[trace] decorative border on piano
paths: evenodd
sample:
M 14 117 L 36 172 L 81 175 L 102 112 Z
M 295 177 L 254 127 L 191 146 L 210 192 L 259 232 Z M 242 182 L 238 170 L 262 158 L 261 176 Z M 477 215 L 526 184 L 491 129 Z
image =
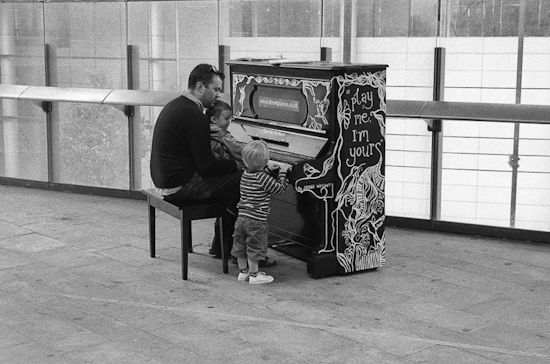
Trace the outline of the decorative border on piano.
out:
M 307 101 L 308 113 L 307 119 L 301 126 L 309 129 L 320 130 L 329 125 L 327 114 L 330 104 L 329 96 L 330 96 L 332 81 L 327 81 L 304 79 L 277 77 L 272 77 L 256 75 L 249 75 L 234 73 L 232 78 L 233 82 L 233 99 L 234 115 L 241 116 L 248 107 L 245 102 L 247 96 L 246 91 L 246 87 L 253 83 L 258 84 L 283 86 L 300 88 Z

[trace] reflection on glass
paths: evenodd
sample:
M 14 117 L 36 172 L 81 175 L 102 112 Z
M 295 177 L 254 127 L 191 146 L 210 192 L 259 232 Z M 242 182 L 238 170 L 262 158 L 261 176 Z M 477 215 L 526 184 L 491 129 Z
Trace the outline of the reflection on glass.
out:
M 38 3 L 0 3 L 0 83 L 12 85 L 44 85 L 44 59 L 42 11 L 42 5 Z M 0 101 L 0 176 L 33 180 L 46 181 L 48 177 L 47 164 L 46 131 L 45 116 L 39 105 L 23 101 L 5 99 Z
M 46 41 L 51 47 L 51 85 L 73 87 L 99 87 L 122 89 L 126 88 L 126 15 L 124 3 L 119 2 L 83 3 L 71 2 L 67 3 L 51 3 L 45 4 L 46 32 Z M 98 74 L 103 79 L 99 81 L 94 79 Z
M 49 45 L 51 59 L 50 64 L 51 84 L 58 86 L 109 89 L 125 89 L 127 83 L 126 60 L 126 19 L 125 4 L 119 2 L 111 3 L 69 2 L 71 3 L 45 3 L 46 27 L 46 41 Z M 56 182 L 100 187 L 121 188 L 126 189 L 129 185 L 128 129 L 127 119 L 123 113 L 111 106 L 73 103 L 55 103 L 52 123 L 56 132 L 52 138 L 56 156 L 54 178 Z
M 338 29 L 339 20 L 335 19 L 333 10 L 339 1 L 303 0 L 254 0 L 236 1 L 231 0 L 221 2 L 220 19 L 220 43 L 231 48 L 231 59 L 244 58 L 270 58 L 281 57 L 295 59 L 319 60 L 320 54 L 320 43 L 322 28 L 321 20 L 323 12 L 330 14 L 330 21 L 325 25 L 331 28 L 324 33 L 334 37 L 333 29 Z M 323 10 L 323 3 L 327 4 Z
M 60 151 L 61 182 L 70 184 L 127 189 L 129 184 L 128 173 L 129 166 L 128 153 L 128 136 L 127 119 L 123 113 L 111 106 L 79 103 L 59 103 L 59 139 L 56 143 Z
M 0 166 L 0 176 L 41 181 L 47 181 L 48 176 L 47 167 L 46 125 L 45 117 L 41 109 L 30 102 L 11 100 L 3 100 L 0 104 L 0 108 L 3 112 L 0 116 Z

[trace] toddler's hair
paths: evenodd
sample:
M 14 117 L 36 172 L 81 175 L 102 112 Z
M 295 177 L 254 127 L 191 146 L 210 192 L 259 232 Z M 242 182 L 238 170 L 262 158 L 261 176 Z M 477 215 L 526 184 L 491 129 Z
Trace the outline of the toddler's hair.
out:
M 228 112 L 232 110 L 230 105 L 227 103 L 221 100 L 216 100 L 214 104 L 211 108 L 207 109 L 206 114 L 206 115 L 210 121 L 211 116 L 217 117 L 224 111 L 228 110 Z
M 243 162 L 247 168 L 249 172 L 256 172 L 261 170 L 267 165 L 269 158 L 269 147 L 264 141 L 260 140 L 253 140 L 246 144 L 243 148 L 242 152 Z

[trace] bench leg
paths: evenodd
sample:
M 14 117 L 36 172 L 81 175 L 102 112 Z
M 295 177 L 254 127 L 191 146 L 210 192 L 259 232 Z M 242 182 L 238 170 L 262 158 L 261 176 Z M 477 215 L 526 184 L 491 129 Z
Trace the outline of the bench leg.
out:
M 155 207 L 151 206 L 150 202 L 148 197 L 148 210 L 149 210 L 148 214 L 149 232 L 150 254 L 151 257 L 154 258 L 156 257 L 155 245 L 156 239 L 155 228 L 156 220 L 155 222 L 156 214 Z
M 219 230 L 220 242 L 221 253 L 222 263 L 222 270 L 224 274 L 228 274 L 228 256 L 230 252 L 228 252 L 227 247 L 227 243 L 225 239 L 224 240 L 223 229 L 223 219 L 224 218 L 220 217 L 218 226 Z
M 191 243 L 189 240 L 191 231 L 191 221 L 186 219 L 183 215 L 182 211 L 180 216 L 181 230 L 181 249 L 182 271 L 182 280 L 188 280 L 188 259 L 189 247 Z
M 192 231 L 192 222 L 190 222 L 190 226 L 188 230 L 188 235 L 189 247 L 188 251 L 189 253 L 193 253 L 193 248 Z

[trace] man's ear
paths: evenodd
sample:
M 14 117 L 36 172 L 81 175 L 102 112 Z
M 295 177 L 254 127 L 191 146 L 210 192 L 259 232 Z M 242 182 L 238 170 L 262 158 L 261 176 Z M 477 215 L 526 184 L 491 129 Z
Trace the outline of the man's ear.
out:
M 195 90 L 200 94 L 202 94 L 205 88 L 205 85 L 200 81 L 196 83 L 196 85 Z

